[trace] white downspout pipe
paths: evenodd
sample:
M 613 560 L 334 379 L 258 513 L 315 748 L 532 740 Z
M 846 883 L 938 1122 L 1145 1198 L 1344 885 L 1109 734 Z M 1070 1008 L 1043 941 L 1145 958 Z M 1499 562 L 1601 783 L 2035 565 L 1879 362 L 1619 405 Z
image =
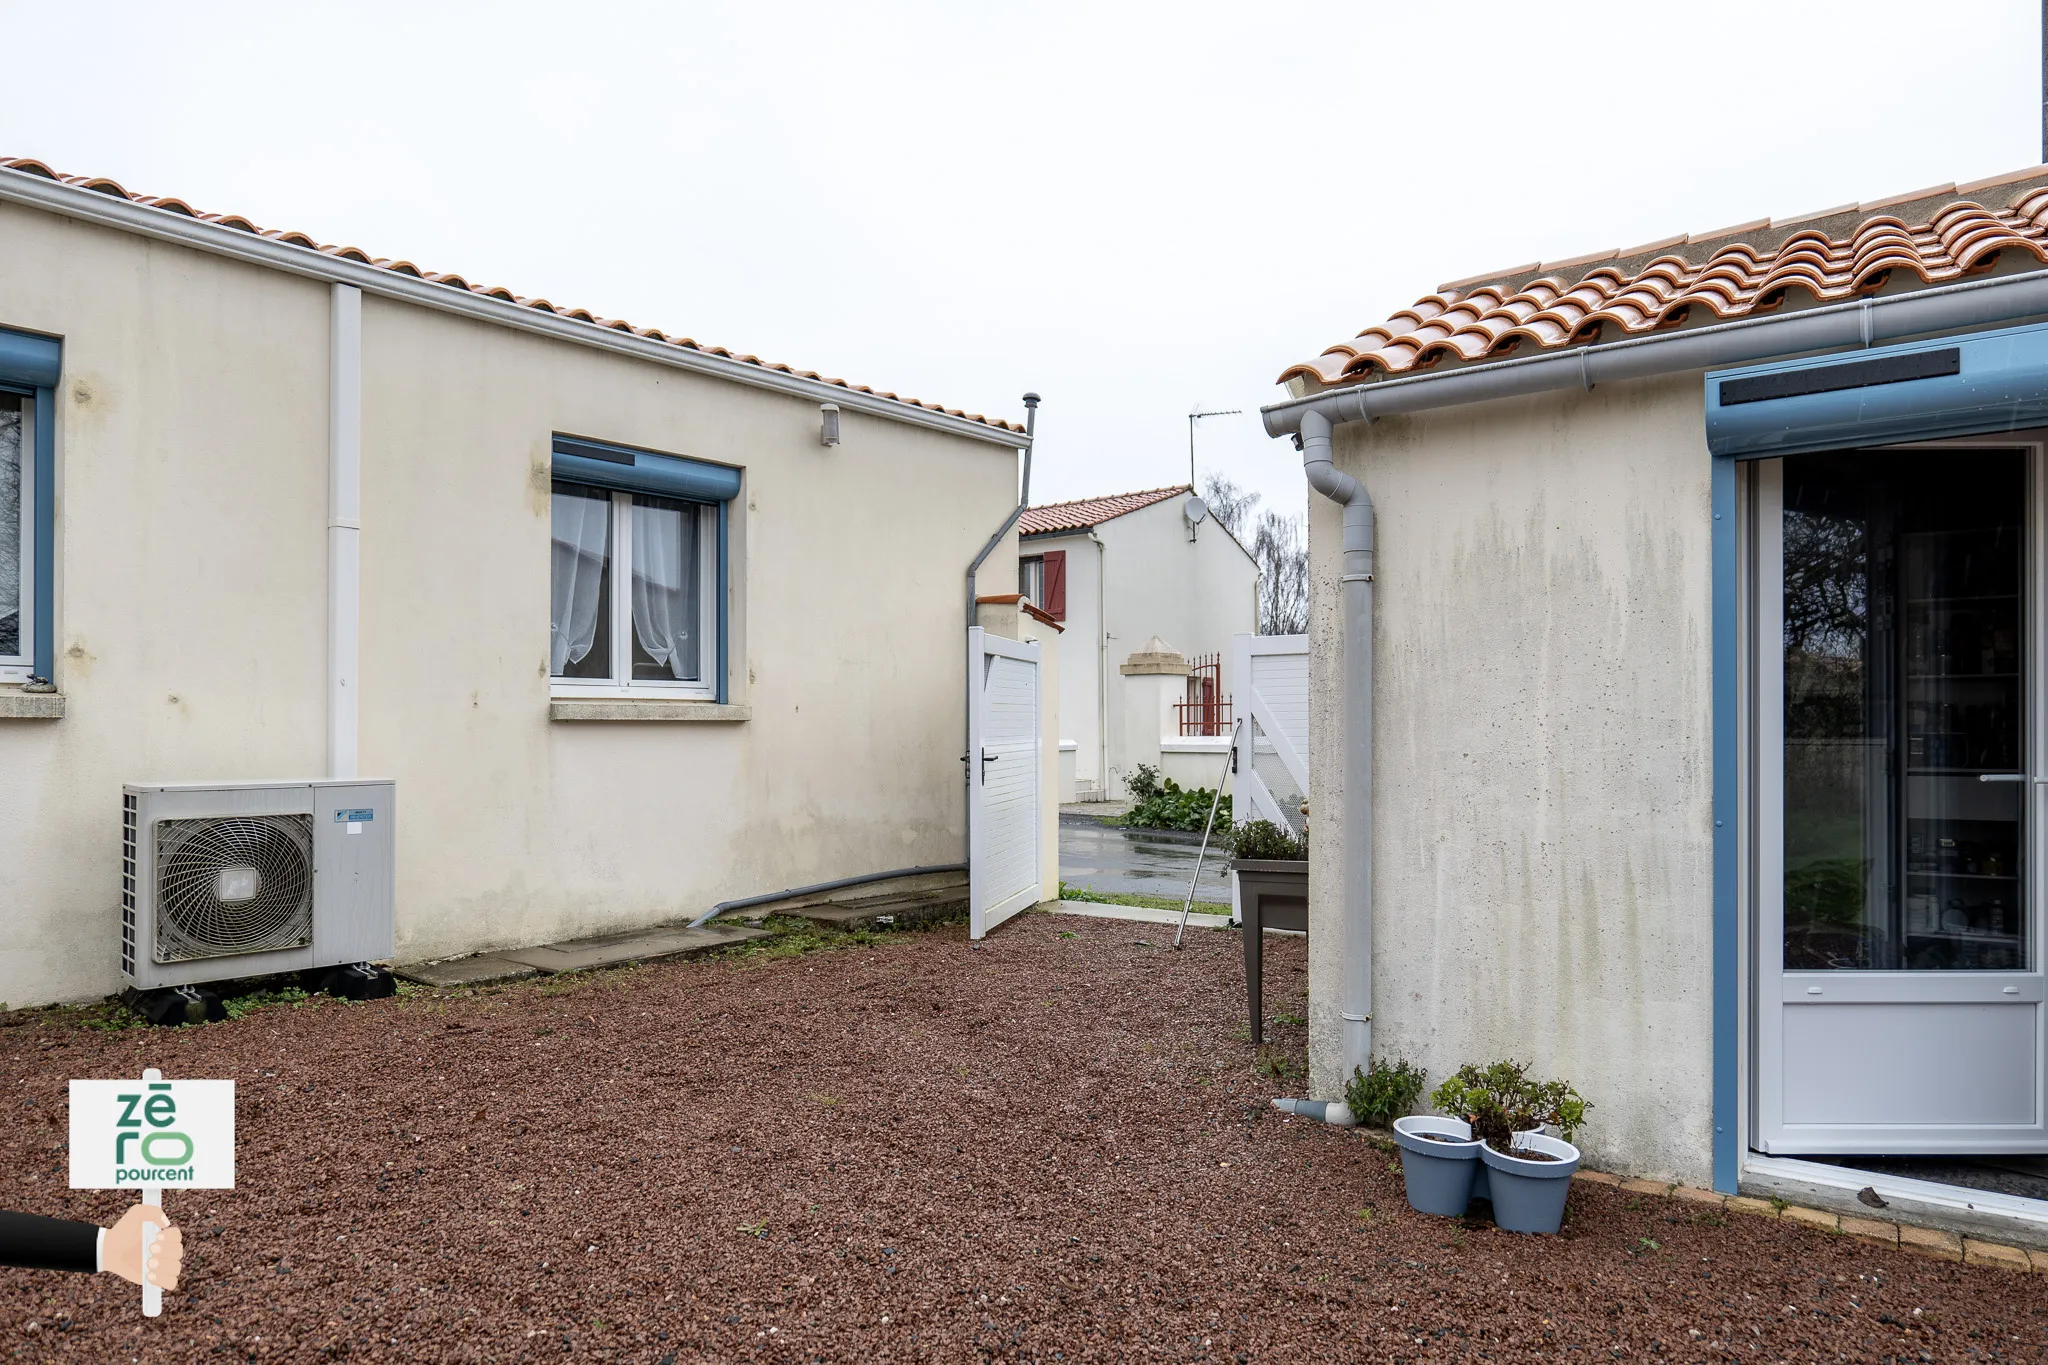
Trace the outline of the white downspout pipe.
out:
M 361 436 L 361 291 L 355 287 L 338 283 L 331 286 L 328 461 L 327 559 L 328 563 L 327 642 L 328 646 L 326 770 L 330 778 L 350 779 L 358 776 L 359 720 Z
M 1101 800 L 1110 800 L 1107 691 L 1107 658 L 1106 565 L 1107 547 L 1092 526 L 1087 535 L 1098 551 L 1097 671 L 1098 795 Z
M 1339 1085 L 1357 1068 L 1369 1070 L 1371 1057 L 1373 905 L 1372 859 L 1374 507 L 1361 481 L 1335 468 L 1332 459 L 1332 422 L 1320 411 L 1310 410 L 1301 414 L 1298 437 L 1309 486 L 1342 506 L 1342 636 L 1344 644 L 1343 817 L 1339 840 L 1344 867 L 1341 1010 L 1344 1061 Z

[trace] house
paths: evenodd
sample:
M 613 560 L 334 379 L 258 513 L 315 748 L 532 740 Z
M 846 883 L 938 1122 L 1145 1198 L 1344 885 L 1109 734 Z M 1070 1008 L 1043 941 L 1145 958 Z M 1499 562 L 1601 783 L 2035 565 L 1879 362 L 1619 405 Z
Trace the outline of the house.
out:
M 1313 581 L 1311 1086 L 1328 1097 L 1371 1055 L 1408 1057 L 1440 1077 L 1461 1063 L 1515 1057 L 1574 1082 L 1596 1107 L 1582 1139 L 1593 1166 L 1728 1190 L 1818 1189 L 1833 1201 L 1874 1179 L 1844 1163 L 1899 1156 L 2048 1152 L 2043 908 L 2048 501 L 2048 166 L 2013 175 L 1457 280 L 1280 376 L 1290 395 L 1265 411 L 1269 433 L 1296 437 L 1310 484 Z
M 984 585 L 1014 581 L 1017 493 L 1026 429 L 474 283 L 18 160 L 0 163 L 0 723 L 0 997 L 14 1006 L 101 995 L 119 987 L 122 784 L 367 774 L 397 781 L 397 948 L 409 960 L 667 923 L 722 901 L 850 875 L 962 863 L 966 651 L 977 553 Z
M 1190 787 L 1215 785 L 1219 757 L 1228 750 L 1231 725 L 1229 659 L 1233 635 L 1257 630 L 1258 563 L 1234 536 L 1212 518 L 1189 484 L 1030 507 L 1019 522 L 1019 591 L 1060 623 L 1061 801 L 1117 799 L 1139 764 L 1148 764 Z M 1130 681 L 1162 674 L 1187 679 L 1168 688 L 1162 708 L 1156 684 Z

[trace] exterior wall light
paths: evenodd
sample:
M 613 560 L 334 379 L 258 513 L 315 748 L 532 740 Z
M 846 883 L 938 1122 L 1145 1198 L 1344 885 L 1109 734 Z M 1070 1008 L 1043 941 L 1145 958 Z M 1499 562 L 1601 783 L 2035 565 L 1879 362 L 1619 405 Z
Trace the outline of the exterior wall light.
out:
M 821 421 L 820 436 L 821 444 L 827 447 L 837 446 L 841 443 L 840 424 L 840 410 L 837 404 L 828 402 L 820 405 Z

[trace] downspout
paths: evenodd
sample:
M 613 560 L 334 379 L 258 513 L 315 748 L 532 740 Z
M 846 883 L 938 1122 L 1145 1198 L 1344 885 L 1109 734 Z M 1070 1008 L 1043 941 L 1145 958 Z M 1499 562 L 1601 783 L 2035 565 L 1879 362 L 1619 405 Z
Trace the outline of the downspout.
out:
M 1092 526 L 1088 532 L 1088 537 L 1098 550 L 1098 622 L 1097 629 L 1098 725 L 1098 784 L 1099 800 L 1109 800 L 1108 738 L 1107 733 L 1107 659 L 1106 570 L 1107 547 Z
M 1023 450 L 1023 467 L 1017 504 L 966 570 L 965 624 L 970 629 L 977 623 L 977 577 L 979 568 L 1010 533 L 1027 508 L 1034 446 L 1036 408 L 1042 399 L 1034 392 L 1027 392 L 1022 400 L 1026 408 L 1026 439 Z M 977 769 L 971 736 L 977 679 L 971 667 L 965 670 L 963 726 L 963 833 L 966 863 L 972 863 L 973 833 L 971 826 L 972 803 L 965 784 L 973 781 Z
M 328 650 L 326 776 L 345 780 L 358 776 L 359 718 L 361 435 L 361 291 L 355 287 L 337 283 L 331 286 L 327 552 L 328 567 L 327 638 Z
M 1303 412 L 1298 437 L 1309 485 L 1342 507 L 1343 546 L 1341 631 L 1345 650 L 1343 804 L 1342 835 L 1344 922 L 1340 1003 L 1344 1057 L 1340 1086 L 1355 1069 L 1369 1070 L 1371 1057 L 1373 904 L 1372 862 L 1373 618 L 1374 507 L 1361 481 L 1335 468 L 1332 459 L 1332 423 L 1320 410 Z
M 1027 508 L 1032 464 L 1036 408 L 1041 400 L 1037 393 L 1026 393 L 1022 400 L 1026 408 L 1026 437 L 1021 484 L 1017 505 L 971 563 L 966 572 L 966 600 L 965 605 L 966 625 L 972 627 L 977 621 L 977 575 L 980 567 L 1009 533 Z

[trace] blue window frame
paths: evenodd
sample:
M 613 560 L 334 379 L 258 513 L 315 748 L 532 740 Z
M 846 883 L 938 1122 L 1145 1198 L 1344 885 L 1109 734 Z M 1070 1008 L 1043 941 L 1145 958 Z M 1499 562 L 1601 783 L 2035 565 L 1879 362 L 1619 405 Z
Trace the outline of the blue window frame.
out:
M 730 504 L 741 488 L 741 471 L 729 466 L 559 434 L 554 438 L 551 522 L 550 675 L 556 694 L 682 696 L 725 702 L 728 697 L 730 612 L 729 549 Z
M 0 681 L 18 681 L 32 674 L 49 678 L 54 662 L 54 390 L 60 372 L 61 346 L 56 339 L 0 328 Z

